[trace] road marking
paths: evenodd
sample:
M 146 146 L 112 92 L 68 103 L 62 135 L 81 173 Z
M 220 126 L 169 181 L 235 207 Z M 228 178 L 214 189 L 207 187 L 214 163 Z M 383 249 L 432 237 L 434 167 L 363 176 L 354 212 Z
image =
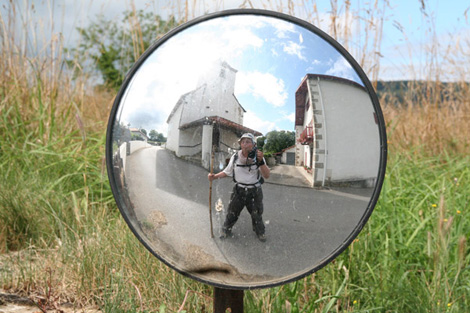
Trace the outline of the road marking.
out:
M 352 194 L 342 192 L 334 190 L 319 190 L 319 191 L 327 193 L 329 193 L 345 197 L 349 198 L 366 202 L 368 202 L 370 201 L 370 197 L 366 197 Z

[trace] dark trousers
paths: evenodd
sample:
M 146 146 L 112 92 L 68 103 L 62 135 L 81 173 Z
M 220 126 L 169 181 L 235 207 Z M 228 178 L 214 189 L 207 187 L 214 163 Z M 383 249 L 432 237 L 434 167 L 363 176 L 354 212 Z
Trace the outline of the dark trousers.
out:
M 259 235 L 265 234 L 265 227 L 262 219 L 263 209 L 263 195 L 261 187 L 245 188 L 235 185 L 231 197 L 225 222 L 223 227 L 224 231 L 230 231 L 238 219 L 241 212 L 245 206 L 250 214 L 252 219 L 253 230 Z

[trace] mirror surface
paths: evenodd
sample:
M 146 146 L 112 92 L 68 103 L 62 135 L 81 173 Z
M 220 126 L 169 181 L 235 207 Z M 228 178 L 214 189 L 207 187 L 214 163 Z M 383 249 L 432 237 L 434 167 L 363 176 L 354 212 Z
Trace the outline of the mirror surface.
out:
M 148 249 L 166 263 L 183 274 L 211 284 L 243 288 L 271 286 L 295 279 L 322 267 L 353 240 L 367 219 L 376 201 L 383 143 L 379 123 L 381 119 L 361 76 L 334 45 L 312 30 L 288 20 L 264 15 L 238 14 L 207 19 L 176 31 L 153 46 L 131 73 L 115 103 L 111 140 L 112 184 L 118 192 L 116 198 L 122 213 L 131 228 Z M 267 241 L 260 241 L 253 230 L 250 213 L 244 208 L 232 230 L 233 237 L 220 238 L 235 180 L 229 177 L 208 182 L 208 173 L 222 171 L 235 151 L 241 149 L 237 141 L 243 133 L 251 133 L 273 143 L 272 131 L 287 134 L 294 138 L 290 145 L 265 158 L 271 174 L 262 185 L 264 212 L 262 216 Z M 211 216 L 214 237 L 211 237 Z M 212 201 L 209 214 L 209 197 Z

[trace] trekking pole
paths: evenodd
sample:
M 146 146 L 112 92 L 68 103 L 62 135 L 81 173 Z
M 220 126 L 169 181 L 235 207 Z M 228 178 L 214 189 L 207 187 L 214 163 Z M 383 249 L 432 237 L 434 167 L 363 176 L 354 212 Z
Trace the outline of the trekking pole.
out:
M 209 200 L 209 210 L 210 220 L 211 234 L 211 238 L 214 238 L 213 230 L 212 213 L 211 207 L 212 205 L 212 180 L 210 180 Z M 211 159 L 210 170 L 210 174 L 213 174 L 214 158 L 214 146 L 212 146 L 211 153 Z

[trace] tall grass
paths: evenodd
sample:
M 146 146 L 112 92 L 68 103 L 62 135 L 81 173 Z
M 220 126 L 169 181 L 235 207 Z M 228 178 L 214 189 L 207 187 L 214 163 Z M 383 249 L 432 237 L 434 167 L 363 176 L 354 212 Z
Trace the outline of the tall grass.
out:
M 1 16 L 0 27 L 0 201 L 0 288 L 46 299 L 49 307 L 66 301 L 79 305 L 97 305 L 107 312 L 176 312 L 181 309 L 190 312 L 211 312 L 211 288 L 183 277 L 166 267 L 141 246 L 118 213 L 107 180 L 104 161 L 105 125 L 114 95 L 87 86 L 87 75 L 72 78 L 64 65 L 61 37 L 52 35 L 51 41 L 33 51 L 17 28 L 18 15 Z M 468 129 L 469 119 L 469 91 L 467 82 L 450 85 L 431 79 L 408 89 L 404 97 L 388 92 L 381 100 L 388 126 L 390 145 L 389 164 L 381 197 L 371 219 L 354 243 L 333 262 L 320 271 L 296 282 L 275 288 L 244 292 L 246 312 L 464 312 L 470 305 L 468 259 L 470 169 Z M 331 32 L 342 42 L 347 39 L 351 48 L 359 41 L 364 50 L 354 52 L 371 76 L 378 67 L 368 63 L 380 47 L 384 8 L 373 2 L 363 10 L 369 10 L 369 25 L 367 36 L 355 39 L 346 29 L 347 20 L 359 13 L 345 3 L 332 1 Z M 289 0 L 287 7 L 276 7 L 277 3 L 267 1 L 262 8 L 275 9 L 293 14 L 302 14 L 316 24 L 324 22 L 317 9 L 304 2 L 299 7 Z M 187 3 L 178 2 L 178 8 L 188 16 Z M 23 22 L 26 26 L 28 14 L 15 8 L 15 14 L 24 14 Z M 452 94 L 447 99 L 440 94 Z

